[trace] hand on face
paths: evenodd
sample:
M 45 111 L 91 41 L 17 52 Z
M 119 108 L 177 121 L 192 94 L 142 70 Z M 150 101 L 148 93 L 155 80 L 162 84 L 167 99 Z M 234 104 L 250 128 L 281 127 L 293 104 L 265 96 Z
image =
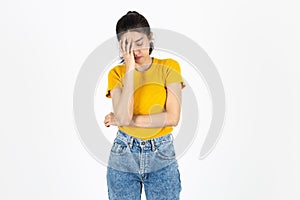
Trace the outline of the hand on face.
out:
M 134 69 L 134 67 L 138 67 L 144 64 L 149 64 L 144 62 L 149 62 L 150 57 L 149 54 L 149 48 L 150 40 L 147 36 L 146 34 L 134 31 L 124 33 L 121 37 L 120 42 L 120 49 L 123 55 L 124 61 L 125 59 L 126 65 L 126 70 L 128 70 L 127 68 L 132 69 Z
M 126 71 L 130 71 L 135 68 L 135 62 L 133 50 L 133 40 L 130 38 L 124 37 L 124 38 L 120 40 L 120 49 L 123 55 L 124 61 L 125 59 L 126 67 Z

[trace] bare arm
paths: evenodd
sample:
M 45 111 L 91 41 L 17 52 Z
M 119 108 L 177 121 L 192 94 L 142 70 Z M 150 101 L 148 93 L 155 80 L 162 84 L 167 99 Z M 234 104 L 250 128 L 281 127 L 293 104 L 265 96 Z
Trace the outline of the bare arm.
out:
M 165 111 L 160 113 L 147 115 L 133 115 L 133 117 L 129 124 L 120 123 L 117 118 L 115 114 L 111 112 L 105 118 L 104 122 L 107 127 L 111 125 L 122 126 L 132 126 L 150 128 L 156 128 L 168 126 L 177 126 L 180 119 L 181 105 L 181 83 L 172 83 L 167 86 L 167 94 L 166 107 Z M 114 88 L 111 93 L 113 100 L 113 106 L 116 107 L 118 106 L 118 99 L 122 92 L 122 88 Z
M 133 82 L 133 71 L 125 74 L 124 83 L 124 87 L 122 88 L 117 88 L 110 90 L 112 99 L 113 109 L 116 118 L 119 123 L 119 125 L 125 126 L 129 124 L 133 116 L 133 105 L 134 101 L 133 96 L 134 89 Z
M 123 53 L 123 55 L 126 65 L 126 72 L 124 78 L 124 84 L 123 88 L 116 88 L 112 90 L 111 91 L 112 100 L 113 104 L 113 109 L 118 122 L 119 122 L 119 125 L 128 125 L 132 119 L 133 115 L 133 106 L 134 100 L 133 96 L 134 92 L 134 76 L 135 62 L 133 53 L 132 48 L 132 41 L 131 39 L 123 38 L 120 42 L 120 48 Z

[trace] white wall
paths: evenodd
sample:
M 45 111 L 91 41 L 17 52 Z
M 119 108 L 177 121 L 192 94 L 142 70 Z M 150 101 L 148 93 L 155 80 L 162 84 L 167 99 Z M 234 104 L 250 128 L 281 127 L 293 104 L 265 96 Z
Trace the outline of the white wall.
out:
M 0 88 L 1 94 L 0 115 L 1 119 L 0 134 L 0 199 L 10 200 L 25 199 L 64 200 L 107 199 L 106 168 L 95 160 L 82 145 L 75 129 L 72 107 L 74 83 L 83 62 L 90 53 L 103 42 L 114 35 L 116 21 L 129 10 L 137 10 L 147 18 L 152 27 L 170 29 L 185 35 L 203 47 L 216 65 L 224 84 L 227 101 L 226 123 L 221 138 L 213 152 L 205 160 L 197 160 L 201 143 L 198 138 L 192 147 L 179 161 L 183 189 L 181 198 L 191 200 L 205 199 L 210 200 L 251 200 L 255 199 L 290 200 L 300 199 L 300 163 L 299 128 L 297 124 L 300 110 L 299 101 L 300 69 L 299 53 L 300 39 L 299 6 L 297 1 L 246 0 L 212 1 L 105 1 L 36 1 L 5 0 L 0 2 Z

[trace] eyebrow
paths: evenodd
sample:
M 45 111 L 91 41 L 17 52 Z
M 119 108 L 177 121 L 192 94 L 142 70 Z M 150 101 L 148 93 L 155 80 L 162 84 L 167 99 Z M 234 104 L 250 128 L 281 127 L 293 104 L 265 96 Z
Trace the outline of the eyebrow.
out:
M 134 42 L 137 42 L 143 39 L 143 37 L 140 38 Z

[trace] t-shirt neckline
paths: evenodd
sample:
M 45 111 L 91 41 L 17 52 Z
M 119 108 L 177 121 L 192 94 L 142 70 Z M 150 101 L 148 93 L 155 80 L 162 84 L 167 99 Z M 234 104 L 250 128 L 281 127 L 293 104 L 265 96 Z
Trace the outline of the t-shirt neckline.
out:
M 142 73 L 150 71 L 153 67 L 153 64 L 156 63 L 156 58 L 154 57 L 150 57 L 152 58 L 152 62 L 150 66 L 147 70 L 141 71 L 137 71 L 139 70 L 135 69 L 136 72 Z

